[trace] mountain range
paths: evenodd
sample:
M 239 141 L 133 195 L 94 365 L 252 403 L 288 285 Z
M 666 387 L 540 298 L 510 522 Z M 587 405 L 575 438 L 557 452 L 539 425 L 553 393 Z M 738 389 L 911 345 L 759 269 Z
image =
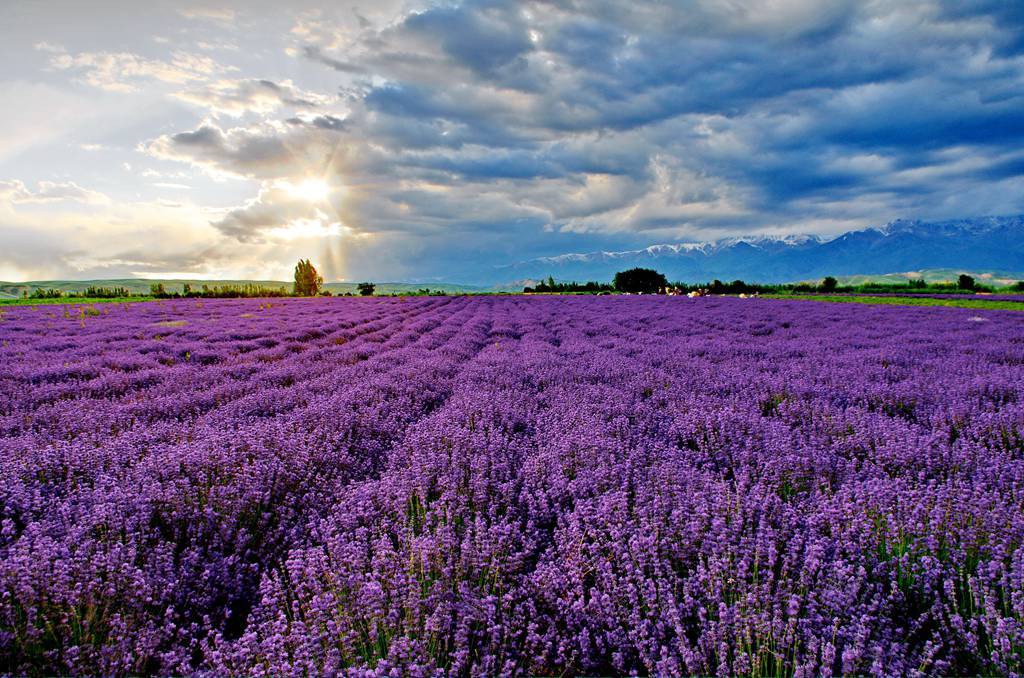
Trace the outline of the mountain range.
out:
M 610 280 L 615 272 L 634 267 L 655 268 L 674 281 L 694 282 L 741 279 L 751 282 L 788 282 L 834 276 L 881 274 L 926 269 L 948 268 L 969 271 L 1024 272 L 1024 215 L 972 218 L 943 221 L 895 220 L 883 226 L 848 232 L 830 239 L 812 235 L 766 236 L 739 237 L 699 243 L 658 244 L 637 250 L 572 254 L 539 258 L 500 267 L 495 271 L 492 283 L 542 279 L 551 276 L 558 280 Z

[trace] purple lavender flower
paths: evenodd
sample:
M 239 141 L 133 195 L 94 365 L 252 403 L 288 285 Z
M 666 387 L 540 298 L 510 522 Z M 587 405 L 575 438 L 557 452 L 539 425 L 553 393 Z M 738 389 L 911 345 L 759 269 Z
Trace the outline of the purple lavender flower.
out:
M 1024 317 L 1014 312 L 727 299 L 452 297 L 448 298 L 177 301 L 106 307 L 97 315 L 64 314 L 56 307 L 18 307 L 5 313 L 0 334 L 0 672 L 22 674 L 551 674 L 1018 674 L 1024 672 Z

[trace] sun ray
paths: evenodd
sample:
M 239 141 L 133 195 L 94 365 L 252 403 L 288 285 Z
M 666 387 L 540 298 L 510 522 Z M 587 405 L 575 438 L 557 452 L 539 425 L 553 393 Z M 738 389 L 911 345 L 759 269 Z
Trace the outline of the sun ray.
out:
M 311 203 L 316 203 L 325 201 L 331 192 L 331 186 L 323 179 L 306 179 L 296 184 L 287 184 L 287 191 L 296 197 L 307 201 Z

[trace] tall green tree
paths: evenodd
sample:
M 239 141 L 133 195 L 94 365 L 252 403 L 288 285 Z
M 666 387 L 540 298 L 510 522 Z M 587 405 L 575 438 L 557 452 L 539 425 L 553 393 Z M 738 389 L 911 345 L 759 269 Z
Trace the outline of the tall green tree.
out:
M 975 280 L 972 276 L 965 274 L 961 274 L 958 279 L 958 283 L 957 284 L 958 288 L 966 290 L 974 290 L 976 285 Z
M 636 268 L 616 273 L 614 277 L 613 284 L 616 290 L 620 292 L 641 293 L 653 294 L 662 292 L 668 285 L 666 277 L 662 274 L 652 269 L 640 268 Z
M 318 273 L 309 260 L 305 260 L 299 260 L 295 268 L 294 277 L 294 284 L 293 291 L 296 296 L 318 296 L 324 279 Z
M 357 288 L 361 296 L 373 296 L 375 291 L 375 284 L 368 282 L 358 283 Z

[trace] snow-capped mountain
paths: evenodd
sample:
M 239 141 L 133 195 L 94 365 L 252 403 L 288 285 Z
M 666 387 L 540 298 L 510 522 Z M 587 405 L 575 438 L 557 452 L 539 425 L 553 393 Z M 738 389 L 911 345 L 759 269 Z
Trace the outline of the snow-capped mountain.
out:
M 875 274 L 931 268 L 961 268 L 967 270 L 1024 271 L 1024 215 L 1005 217 L 988 217 L 929 222 L 914 220 L 897 220 L 879 227 L 847 232 L 830 240 L 811 235 L 736 237 L 701 243 L 659 244 L 636 250 L 571 254 L 539 258 L 499 268 L 498 278 L 506 280 L 553 277 L 563 280 L 609 280 L 617 271 L 636 266 L 656 268 L 672 280 L 695 281 L 741 279 L 760 282 L 781 282 L 814 278 L 830 275 Z

